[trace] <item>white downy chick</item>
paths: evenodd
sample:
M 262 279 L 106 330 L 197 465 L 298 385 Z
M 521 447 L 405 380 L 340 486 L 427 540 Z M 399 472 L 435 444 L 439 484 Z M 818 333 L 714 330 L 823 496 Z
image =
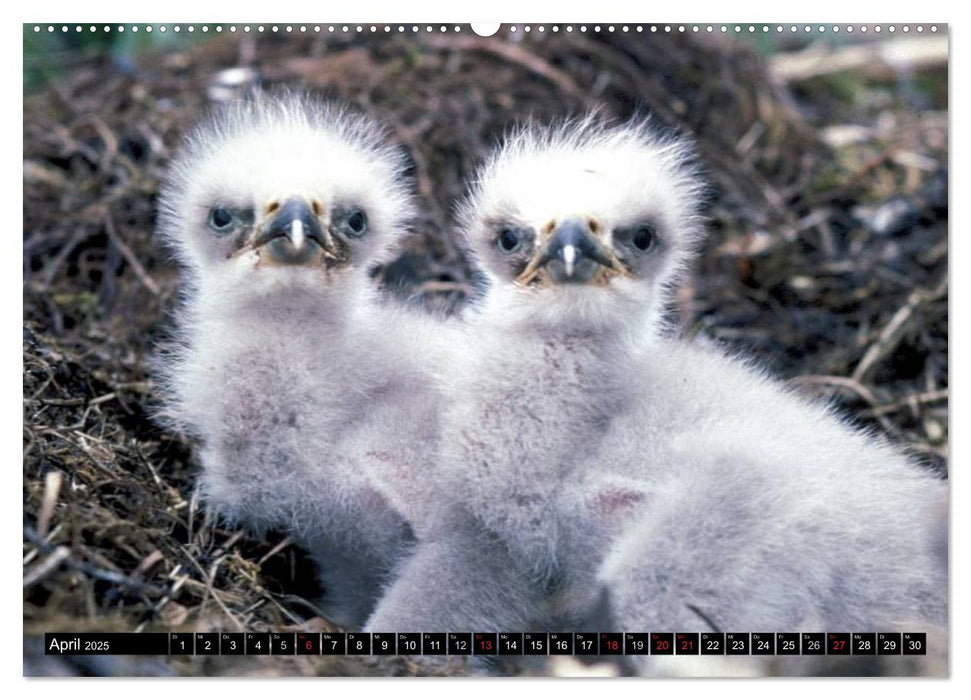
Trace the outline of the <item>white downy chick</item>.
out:
M 629 511 L 644 494 L 630 489 L 625 478 L 587 470 L 612 422 L 637 397 L 631 394 L 629 368 L 643 338 L 656 335 L 668 290 L 682 272 L 702 231 L 697 210 L 700 188 L 683 142 L 658 135 L 645 121 L 609 127 L 593 116 L 547 128 L 526 128 L 513 134 L 481 170 L 460 213 L 464 239 L 491 283 L 483 303 L 469 319 L 464 341 L 457 343 L 441 373 L 448 400 L 443 415 L 443 443 L 435 480 L 387 477 L 385 490 L 417 530 L 420 543 L 367 625 L 374 632 L 413 629 L 482 630 L 571 629 L 597 606 L 596 576 L 617 511 Z M 609 526 L 589 526 L 593 518 Z
M 227 519 L 255 529 L 282 528 L 312 552 L 319 565 L 325 596 L 322 609 L 332 622 L 359 628 L 372 608 L 387 575 L 411 537 L 410 527 L 371 485 L 362 466 L 369 454 L 413 464 L 437 438 L 437 399 L 421 365 L 432 357 L 437 323 L 379 301 L 367 270 L 385 257 L 404 234 L 413 211 L 401 152 L 387 143 L 383 129 L 370 119 L 297 94 L 262 94 L 227 108 L 196 129 L 174 162 L 160 199 L 159 234 L 171 245 L 184 269 L 183 304 L 178 313 L 176 343 L 159 359 L 168 402 L 163 417 L 198 440 L 202 467 L 199 484 L 203 498 Z

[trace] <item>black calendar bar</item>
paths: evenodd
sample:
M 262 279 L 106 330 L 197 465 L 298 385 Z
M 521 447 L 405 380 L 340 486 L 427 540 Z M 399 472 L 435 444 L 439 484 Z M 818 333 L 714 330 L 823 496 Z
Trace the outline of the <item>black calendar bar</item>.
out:
M 105 633 L 45 633 L 45 652 L 49 655 L 254 655 L 277 656 L 310 655 L 450 655 L 454 656 L 565 655 L 786 655 L 926 655 L 927 633 L 847 632 L 816 633 L 772 632 L 748 633 L 591 632 L 573 633 L 568 632 L 384 633 L 337 632 L 311 633 L 245 632 Z
M 45 633 L 45 654 L 50 655 L 169 655 L 169 634 L 165 633 Z

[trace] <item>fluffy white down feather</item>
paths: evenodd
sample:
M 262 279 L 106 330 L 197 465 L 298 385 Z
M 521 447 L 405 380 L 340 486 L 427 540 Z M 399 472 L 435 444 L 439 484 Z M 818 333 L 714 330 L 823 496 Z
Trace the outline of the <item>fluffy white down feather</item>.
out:
M 201 467 L 199 487 L 205 500 L 226 518 L 254 529 L 281 528 L 312 552 L 319 565 L 325 592 L 322 611 L 334 622 L 358 628 L 371 610 L 386 576 L 411 538 L 410 528 L 370 483 L 361 465 L 372 456 L 412 464 L 436 438 L 438 399 L 422 364 L 433 361 L 439 330 L 437 322 L 378 300 L 367 272 L 406 232 L 412 209 L 401 153 L 387 144 L 381 128 L 370 120 L 298 95 L 260 95 L 218 114 L 194 132 L 174 164 L 161 197 L 160 235 L 170 244 L 184 268 L 184 300 L 177 314 L 176 338 L 159 362 L 167 399 L 163 417 L 198 440 Z M 251 213 L 256 229 L 279 203 L 294 198 L 314 203 L 322 229 L 332 231 L 335 217 L 350 203 L 366 213 L 367 232 L 346 242 L 347 264 L 272 265 L 230 235 L 217 235 L 207 223 L 207 215 L 215 205 Z

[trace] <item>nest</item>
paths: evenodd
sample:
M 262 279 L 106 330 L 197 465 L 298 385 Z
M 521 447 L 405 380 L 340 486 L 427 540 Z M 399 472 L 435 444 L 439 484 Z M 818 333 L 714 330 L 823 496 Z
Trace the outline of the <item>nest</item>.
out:
M 166 329 L 178 289 L 178 271 L 153 236 L 156 186 L 181 136 L 214 101 L 231 99 L 255 84 L 300 86 L 352 103 L 385 121 L 409 153 L 425 217 L 401 257 L 375 275 L 392 292 L 434 309 L 456 310 L 476 293 L 476 275 L 449 237 L 450 212 L 477 162 L 513 122 L 600 110 L 619 119 L 650 112 L 659 123 L 693 137 L 709 183 L 710 237 L 673 312 L 682 328 L 747 351 L 808 392 L 835 398 L 855 420 L 883 432 L 943 475 L 947 461 L 947 65 L 926 67 L 907 81 L 858 73 L 810 76 L 782 86 L 765 60 L 740 41 L 686 34 L 511 34 L 483 38 L 462 34 L 224 36 L 128 63 L 109 53 L 73 56 L 52 81 L 24 100 L 24 634 L 49 631 L 330 630 L 316 610 L 314 568 L 283 534 L 258 539 L 220 524 L 195 498 L 193 446 L 153 422 L 156 392 L 146 363 Z M 25 638 L 26 672 L 106 674 L 414 674 L 407 659 L 210 657 L 192 659 L 44 658 L 35 637 Z

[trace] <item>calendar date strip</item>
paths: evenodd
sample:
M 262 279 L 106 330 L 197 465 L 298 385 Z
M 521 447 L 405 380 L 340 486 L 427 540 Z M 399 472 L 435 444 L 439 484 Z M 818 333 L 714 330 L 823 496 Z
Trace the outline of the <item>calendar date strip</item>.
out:
M 294 656 L 299 655 L 438 655 L 442 656 L 573 655 L 609 656 L 626 655 L 926 655 L 926 633 L 906 632 L 866 633 L 637 633 L 597 632 L 457 633 L 259 632 L 179 632 L 175 633 L 45 633 L 45 654 L 50 655 L 165 655 L 173 656 L 238 655 Z

